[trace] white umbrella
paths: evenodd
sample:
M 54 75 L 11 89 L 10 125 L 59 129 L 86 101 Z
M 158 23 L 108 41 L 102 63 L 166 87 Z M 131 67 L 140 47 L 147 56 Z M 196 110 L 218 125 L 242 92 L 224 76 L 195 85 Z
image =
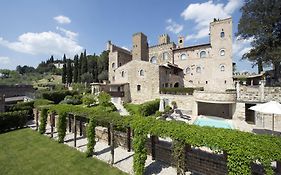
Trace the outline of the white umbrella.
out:
M 249 109 L 256 111 L 261 113 L 272 114 L 272 134 L 274 130 L 274 114 L 281 114 L 281 104 L 275 101 L 271 101 L 263 104 L 259 104 L 251 107 Z

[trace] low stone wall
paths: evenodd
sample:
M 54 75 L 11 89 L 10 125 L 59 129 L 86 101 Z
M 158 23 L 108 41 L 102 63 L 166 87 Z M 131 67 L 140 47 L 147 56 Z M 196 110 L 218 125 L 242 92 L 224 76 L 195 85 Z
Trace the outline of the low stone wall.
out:
M 234 92 L 218 92 L 200 91 L 195 91 L 194 94 L 193 94 L 196 101 L 208 102 L 227 103 L 235 103 L 236 101 L 236 94 L 235 90 Z
M 180 95 L 164 94 L 160 94 L 160 98 L 163 99 L 168 99 L 169 103 L 170 107 L 171 106 L 171 102 L 174 101 L 176 102 L 179 109 L 187 110 L 188 111 L 192 111 L 194 107 L 195 103 L 194 101 L 194 97 L 191 95 Z
M 261 102 L 276 101 L 281 102 L 281 87 L 272 87 L 254 86 L 241 86 L 240 84 L 238 91 L 238 96 L 237 100 L 239 101 L 250 102 Z

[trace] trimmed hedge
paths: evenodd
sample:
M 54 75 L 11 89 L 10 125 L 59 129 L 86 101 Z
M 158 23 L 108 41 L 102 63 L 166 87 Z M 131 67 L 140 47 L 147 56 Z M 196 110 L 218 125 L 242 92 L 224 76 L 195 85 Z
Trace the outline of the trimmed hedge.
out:
M 154 114 L 157 113 L 155 112 L 159 110 L 160 100 L 158 99 L 155 100 L 143 103 L 140 108 L 139 110 L 141 115 L 145 116 L 149 116 Z
M 66 120 L 67 114 L 64 112 L 62 112 L 60 113 L 59 114 L 57 127 L 58 137 L 58 141 L 59 143 L 63 143 L 64 141 L 64 140 L 66 133 L 66 124 L 67 126 Z
M 52 101 L 56 104 L 57 104 L 63 100 L 64 100 L 64 98 L 68 95 L 72 95 L 70 96 L 77 95 L 78 95 L 78 92 L 76 91 L 60 90 L 62 91 L 55 91 L 45 92 L 42 94 L 42 98 L 45 99 Z
M 36 99 L 34 102 L 34 107 L 44 106 L 45 105 L 54 104 L 54 102 L 46 99 Z
M 202 87 L 194 88 L 190 88 L 192 87 L 187 88 L 181 87 L 183 88 L 179 87 L 176 87 L 178 88 L 160 88 L 160 93 L 165 94 L 173 94 L 184 95 L 188 94 L 191 95 L 193 94 L 195 90 L 202 91 L 205 89 Z
M 29 110 L 22 110 L 20 111 L 8 112 L 0 113 L 0 132 L 3 132 L 8 130 L 13 129 L 21 128 L 25 126 L 29 118 Z
M 86 156 L 88 157 L 92 156 L 94 151 L 94 146 L 96 145 L 95 136 L 96 138 L 95 128 L 97 124 L 94 118 L 91 118 L 87 127 L 87 137 L 88 141 L 87 146 Z

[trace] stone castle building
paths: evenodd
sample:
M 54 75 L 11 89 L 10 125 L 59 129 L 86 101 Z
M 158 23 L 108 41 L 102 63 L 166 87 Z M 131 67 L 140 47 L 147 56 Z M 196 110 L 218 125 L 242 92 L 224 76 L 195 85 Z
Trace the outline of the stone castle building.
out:
M 171 41 L 169 36 L 165 34 L 159 36 L 158 44 L 150 47 L 147 42 L 147 36 L 142 33 L 135 33 L 132 38 L 132 50 L 131 52 L 120 47 L 114 45 L 109 41 L 107 45 L 109 52 L 109 81 L 111 85 L 111 91 L 119 91 L 124 90 L 124 86 L 128 86 L 128 92 L 124 92 L 124 101 L 130 101 L 136 103 L 141 103 L 152 99 L 159 98 L 160 88 L 183 87 L 202 87 L 208 91 L 224 91 L 233 87 L 232 70 L 232 18 L 210 22 L 210 42 L 206 44 L 202 44 L 193 46 L 185 46 L 184 43 L 185 38 L 180 36 L 177 44 Z

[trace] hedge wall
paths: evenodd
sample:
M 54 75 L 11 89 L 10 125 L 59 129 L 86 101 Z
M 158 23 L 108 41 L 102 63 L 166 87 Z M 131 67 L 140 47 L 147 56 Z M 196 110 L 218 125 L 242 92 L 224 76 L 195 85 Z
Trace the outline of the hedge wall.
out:
M 141 115 L 145 116 L 149 116 L 155 114 L 157 110 L 158 111 L 159 110 L 160 100 L 158 99 L 151 101 L 143 103 L 144 104 L 141 104 L 139 111 Z
M 45 99 L 52 101 L 56 104 L 57 104 L 61 101 L 65 99 L 64 98 L 68 95 L 76 95 L 79 93 L 76 91 L 70 91 L 66 90 L 63 90 L 59 91 L 54 91 L 46 92 L 42 93 L 42 98 Z
M 29 110 L 23 110 L 19 111 L 9 112 L 0 113 L 0 132 L 3 132 L 12 129 L 20 128 L 25 126 L 29 118 Z

